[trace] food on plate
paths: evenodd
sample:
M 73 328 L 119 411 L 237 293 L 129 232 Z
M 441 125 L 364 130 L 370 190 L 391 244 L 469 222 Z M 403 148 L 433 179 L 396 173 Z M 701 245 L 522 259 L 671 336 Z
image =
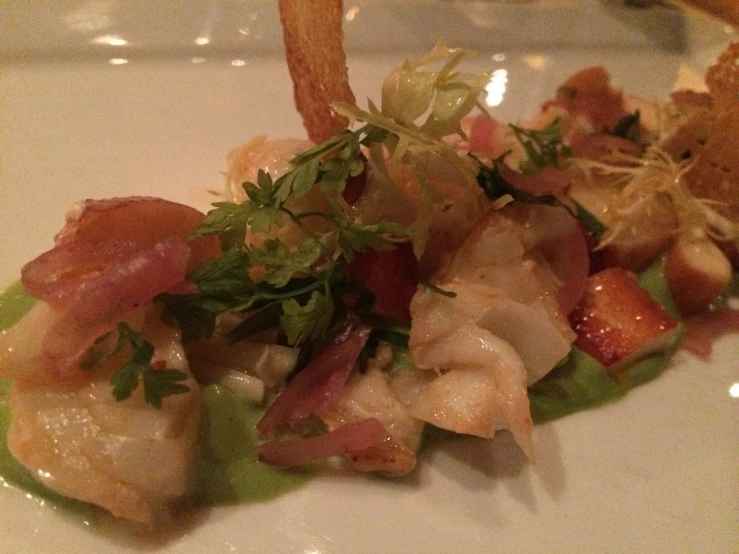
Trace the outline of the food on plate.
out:
M 674 0 L 670 2 L 681 7 L 689 7 L 711 15 L 731 25 L 735 26 L 739 25 L 739 6 L 731 0 Z
M 294 84 L 295 106 L 303 117 L 309 139 L 316 143 L 323 142 L 347 126 L 347 120 L 331 110 L 331 102 L 355 103 L 354 95 L 349 85 L 342 31 L 343 11 L 342 3 L 334 0 L 279 0 L 280 19 L 283 27 L 287 63 Z
M 738 45 L 731 46 L 708 73 L 708 96 L 677 95 L 658 105 L 627 96 L 612 86 L 604 68 L 588 68 L 570 77 L 533 119 L 509 125 L 490 119 L 478 101 L 490 75 L 458 71 L 469 52 L 439 43 L 429 53 L 393 69 L 383 84 L 381 104 L 359 109 L 347 84 L 343 54 L 327 65 L 328 72 L 295 74 L 327 53 L 306 40 L 300 25 L 312 16 L 302 2 L 280 2 L 283 21 L 294 41 L 287 49 L 297 100 L 310 140 L 257 138 L 229 153 L 225 196 L 208 214 L 165 200 L 147 197 L 86 201 L 74 206 L 52 249 L 25 265 L 20 281 L 37 302 L 19 322 L 0 333 L 0 376 L 13 381 L 8 448 L 35 478 L 59 493 L 101 506 L 117 516 L 153 526 L 171 517 L 188 499 L 201 452 L 204 412 L 226 389 L 262 411 L 253 429 L 260 441 L 250 454 L 277 468 L 289 468 L 340 455 L 355 469 L 400 476 L 413 470 L 428 428 L 488 438 L 507 428 L 529 458 L 534 459 L 533 422 L 598 403 L 638 382 L 634 368 L 664 364 L 680 338 L 685 314 L 721 312 L 739 241 L 737 198 L 723 195 L 735 185 L 737 160 L 725 158 L 728 172 L 700 162 L 724 142 L 715 136 L 734 120 L 726 98 L 736 94 Z M 581 370 L 600 374 L 604 382 L 583 401 L 567 389 Z M 340 84 L 321 97 L 309 91 L 333 75 L 337 64 Z M 695 148 L 685 127 L 708 132 L 709 139 Z M 679 311 L 657 289 L 671 291 Z M 659 277 L 662 257 L 666 259 L 664 280 Z

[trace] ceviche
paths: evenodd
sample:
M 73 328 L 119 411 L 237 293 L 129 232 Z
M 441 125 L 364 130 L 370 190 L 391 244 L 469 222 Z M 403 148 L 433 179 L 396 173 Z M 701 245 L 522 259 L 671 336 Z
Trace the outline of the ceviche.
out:
M 464 61 L 475 53 L 440 42 L 428 53 L 392 69 L 382 85 L 379 100 L 359 108 L 348 85 L 340 32 L 341 2 L 319 2 L 322 12 L 297 2 L 280 2 L 288 61 L 309 139 L 258 137 L 228 153 L 225 190 L 208 214 L 155 196 L 85 200 L 72 207 L 52 249 L 23 266 L 19 295 L 29 301 L 26 315 L 0 333 L 0 377 L 10 381 L 7 447 L 27 474 L 57 494 L 99 506 L 118 517 L 154 527 L 191 502 L 234 501 L 208 477 L 219 472 L 211 443 L 213 435 L 250 432 L 257 439 L 246 451 L 245 480 L 335 457 L 359 471 L 401 476 L 413 471 L 424 442 L 447 432 L 489 438 L 506 429 L 530 460 L 534 461 L 533 424 L 606 402 L 658 374 L 679 346 L 707 357 L 714 334 L 739 327 L 738 312 L 727 307 L 739 261 L 739 155 L 733 145 L 739 136 L 739 44 L 732 44 L 706 73 L 706 92 L 677 91 L 661 103 L 622 93 L 602 67 L 588 67 L 567 78 L 533 118 L 512 123 L 493 120 L 478 101 L 491 75 L 464 71 Z M 307 40 L 311 17 L 336 28 L 320 46 Z M 230 409 L 242 409 L 238 418 L 223 416 Z

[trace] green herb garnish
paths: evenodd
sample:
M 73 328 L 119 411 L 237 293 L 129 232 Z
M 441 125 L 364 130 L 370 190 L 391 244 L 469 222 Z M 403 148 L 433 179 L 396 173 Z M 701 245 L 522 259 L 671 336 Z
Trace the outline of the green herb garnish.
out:
M 527 155 L 527 159 L 519 163 L 519 170 L 526 174 L 533 174 L 546 166 L 558 166 L 563 159 L 571 155 L 570 149 L 564 143 L 560 128 L 560 118 L 555 118 L 544 130 L 532 130 L 519 127 L 513 124 L 509 124 L 519 142 Z
M 492 166 L 489 167 L 481 163 L 477 178 L 479 186 L 483 188 L 487 197 L 494 201 L 506 195 L 520 202 L 532 204 L 540 204 L 564 208 L 574 217 L 580 221 L 594 238 L 599 239 L 606 232 L 606 227 L 591 213 L 580 204 L 571 199 L 566 204 L 556 196 L 551 194 L 537 195 L 515 188 L 500 174 L 500 165 L 505 163 L 504 158 L 509 154 L 507 153 L 493 160 Z
M 422 280 L 421 283 L 422 285 L 436 293 L 449 298 L 454 298 L 458 295 L 455 292 L 446 290 L 431 282 L 426 280 Z
M 142 334 L 133 330 L 124 322 L 118 322 L 117 327 L 118 338 L 113 350 L 107 355 L 99 353 L 103 344 L 111 337 L 111 333 L 105 334 L 97 339 L 81 364 L 81 368 L 89 370 L 99 367 L 111 357 L 127 347 L 131 349 L 131 359 L 113 373 L 110 381 L 113 386 L 112 394 L 118 402 L 129 398 L 142 382 L 145 402 L 158 409 L 162 407 L 162 400 L 168 396 L 185 393 L 191 389 L 186 385 L 181 383 L 188 378 L 184 372 L 172 369 L 155 369 L 151 363 L 154 352 L 154 346 L 148 341 L 144 339 Z
M 344 131 L 293 159 L 293 169 L 276 180 L 263 171 L 259 171 L 256 184 L 247 182 L 242 185 L 248 197 L 245 203 L 217 202 L 191 238 L 218 235 L 225 250 L 223 255 L 198 267 L 188 278 L 200 289 L 196 295 L 160 295 L 171 316 L 183 329 L 185 339 L 197 339 L 213 335 L 216 316 L 227 311 L 257 310 L 229 334 L 231 340 L 238 340 L 278 325 L 290 345 L 302 345 L 308 342 L 320 343 L 337 327 L 349 308 L 344 296 L 359 289 L 348 277 L 347 265 L 360 253 L 369 249 L 382 250 L 394 248 L 394 241 L 408 238 L 412 233 L 393 222 L 385 221 L 369 224 L 355 222 L 345 213 L 340 197 L 348 179 L 365 171 L 365 161 L 360 148 L 386 140 L 388 132 L 373 125 L 366 125 L 356 131 Z M 299 212 L 289 208 L 288 200 L 302 197 L 317 186 L 326 200 L 327 210 L 323 212 Z M 295 226 L 305 236 L 297 246 L 289 246 L 272 232 L 287 225 Z M 273 233 L 257 246 L 245 240 L 248 233 Z M 354 310 L 370 309 L 372 301 L 353 306 Z M 366 291 L 359 291 L 362 299 L 367 299 Z M 259 274 L 259 279 L 251 279 L 252 272 Z

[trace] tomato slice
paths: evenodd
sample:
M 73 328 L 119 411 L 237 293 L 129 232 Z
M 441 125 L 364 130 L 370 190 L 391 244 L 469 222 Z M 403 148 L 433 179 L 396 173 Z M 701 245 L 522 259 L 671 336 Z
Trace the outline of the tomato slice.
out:
M 409 321 L 410 317 L 409 305 L 412 298 L 416 291 L 420 278 L 419 265 L 410 242 L 398 243 L 396 248 L 391 250 L 379 251 L 371 249 L 357 255 L 355 259 L 348 265 L 348 272 L 351 278 L 362 284 L 375 295 L 375 302 L 373 310 L 377 314 Z

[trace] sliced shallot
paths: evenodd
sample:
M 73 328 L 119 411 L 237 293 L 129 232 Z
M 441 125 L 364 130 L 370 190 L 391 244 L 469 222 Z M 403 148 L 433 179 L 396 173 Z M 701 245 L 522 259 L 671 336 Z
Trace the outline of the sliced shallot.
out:
M 342 455 L 352 456 L 358 454 L 383 442 L 389 440 L 390 436 L 382 424 L 376 418 L 370 418 L 360 422 L 345 424 L 326 434 L 310 438 L 287 440 L 276 442 L 268 442 L 257 447 L 258 456 L 260 461 L 281 468 L 293 467 L 303 465 L 317 459 L 333 456 Z
M 87 350 L 97 338 L 114 329 L 117 322 L 125 318 L 130 312 L 147 303 L 155 296 L 168 290 L 184 280 L 190 249 L 182 239 L 171 238 L 161 242 L 154 248 L 142 251 L 123 262 L 114 264 L 91 276 L 80 287 L 79 283 L 71 284 L 76 290 L 68 296 L 73 298 L 58 322 L 47 333 L 43 340 L 42 353 L 46 367 L 54 374 L 60 377 L 74 375 L 77 366 Z
M 333 403 L 346 383 L 369 336 L 370 328 L 358 325 L 347 333 L 341 333 L 338 338 L 325 345 L 307 366 L 292 379 L 275 401 L 271 404 L 258 424 L 257 429 L 261 436 L 267 436 L 282 424 L 291 428 L 312 414 L 319 414 Z

